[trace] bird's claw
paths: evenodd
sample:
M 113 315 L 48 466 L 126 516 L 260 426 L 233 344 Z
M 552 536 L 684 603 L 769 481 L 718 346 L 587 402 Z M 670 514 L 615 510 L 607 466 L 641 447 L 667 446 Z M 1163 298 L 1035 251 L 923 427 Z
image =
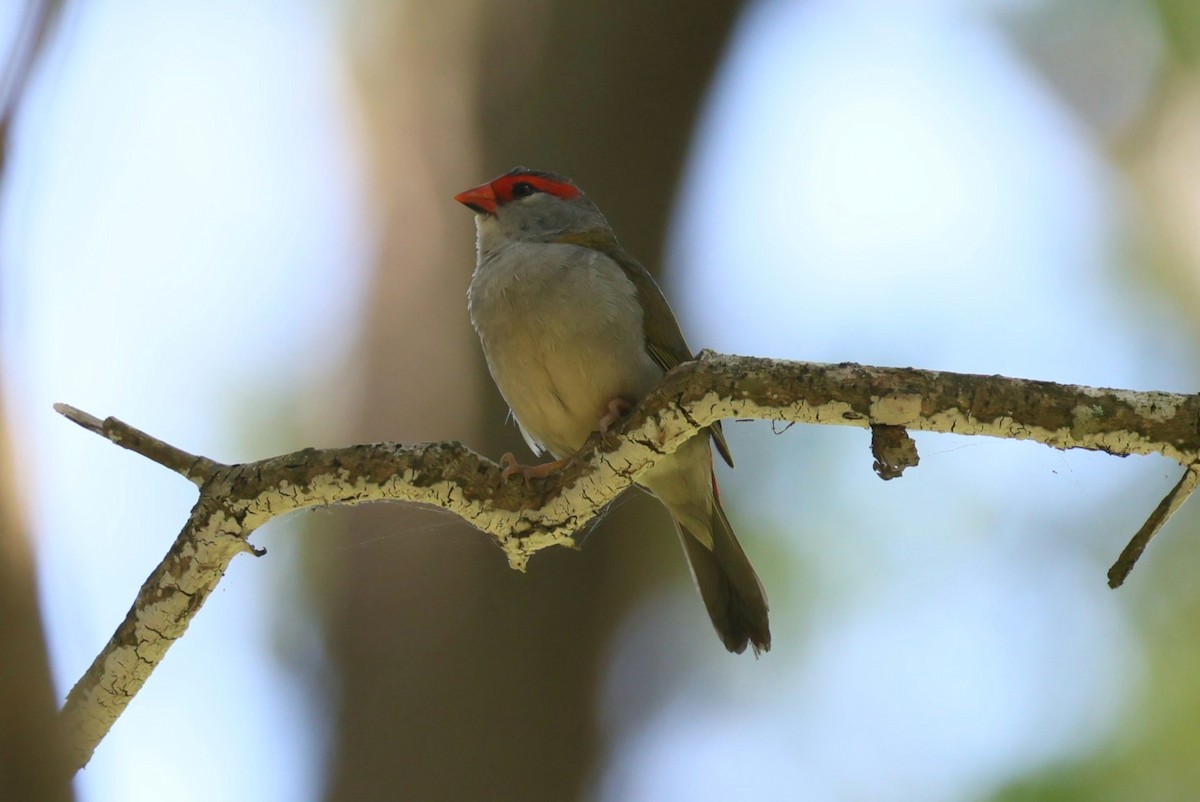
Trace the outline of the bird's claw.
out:
M 609 400 L 607 404 L 607 413 L 598 421 L 598 430 L 602 439 L 605 443 L 612 444 L 612 439 L 609 435 L 610 428 L 626 416 L 633 409 L 633 404 L 624 398 L 616 397 Z
M 510 451 L 501 456 L 499 463 L 501 467 L 501 478 L 503 483 L 507 483 L 513 476 L 518 476 L 527 481 L 531 478 L 545 478 L 552 475 L 563 467 L 568 462 L 567 458 L 560 459 L 547 463 L 536 465 L 521 465 Z

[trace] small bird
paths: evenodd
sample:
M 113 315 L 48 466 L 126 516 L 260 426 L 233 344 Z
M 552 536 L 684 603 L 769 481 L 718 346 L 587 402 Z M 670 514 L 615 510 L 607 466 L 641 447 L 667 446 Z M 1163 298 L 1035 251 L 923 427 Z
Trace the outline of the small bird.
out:
M 454 197 L 476 213 L 477 263 L 468 292 L 469 315 L 481 341 L 490 372 L 534 454 L 548 451 L 556 461 L 536 466 L 518 465 L 510 453 L 504 457 L 505 475 L 547 476 L 576 454 L 595 430 L 603 433 L 648 394 L 672 367 L 693 357 L 669 304 L 651 275 L 622 248 L 600 209 L 570 180 L 554 173 L 519 167 Z M 693 576 L 713 624 L 729 652 L 742 653 L 749 644 L 757 654 L 770 648 L 767 600 L 763 587 L 732 529 L 719 500 L 709 438 L 729 465 L 733 464 L 719 422 L 689 440 L 643 475 L 638 482 L 666 506 L 676 527 Z

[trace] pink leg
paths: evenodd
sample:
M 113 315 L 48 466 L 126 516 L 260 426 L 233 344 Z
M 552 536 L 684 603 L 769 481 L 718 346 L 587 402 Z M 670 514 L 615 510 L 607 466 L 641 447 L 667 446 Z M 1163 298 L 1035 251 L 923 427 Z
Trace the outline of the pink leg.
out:
M 598 421 L 598 429 L 602 437 L 607 438 L 608 432 L 611 426 L 626 416 L 632 409 L 635 404 L 623 398 L 617 397 L 608 401 L 607 408 L 607 413 Z
M 530 466 L 519 464 L 511 452 L 507 452 L 500 459 L 500 464 L 502 468 L 502 481 L 507 482 L 513 475 L 518 475 L 524 479 L 535 478 L 546 478 L 562 468 L 569 461 L 569 457 L 542 464 Z

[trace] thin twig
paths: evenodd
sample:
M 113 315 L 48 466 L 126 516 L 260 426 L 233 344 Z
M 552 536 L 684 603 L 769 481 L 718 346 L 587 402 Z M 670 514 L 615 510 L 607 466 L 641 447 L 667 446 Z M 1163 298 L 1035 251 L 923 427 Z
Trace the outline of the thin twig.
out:
M 1150 516 L 1130 541 L 1107 573 L 1109 587 L 1114 589 L 1121 586 L 1153 537 L 1157 534 L 1200 484 L 1200 464 L 1194 463 L 1186 469 L 1178 482 L 1160 502 Z
M 141 455 L 183 476 L 199 486 L 209 479 L 221 464 L 202 456 L 197 456 L 158 439 L 114 417 L 109 417 L 103 420 L 67 404 L 55 403 L 54 409 L 68 419 L 86 429 L 102 436 L 116 444 Z

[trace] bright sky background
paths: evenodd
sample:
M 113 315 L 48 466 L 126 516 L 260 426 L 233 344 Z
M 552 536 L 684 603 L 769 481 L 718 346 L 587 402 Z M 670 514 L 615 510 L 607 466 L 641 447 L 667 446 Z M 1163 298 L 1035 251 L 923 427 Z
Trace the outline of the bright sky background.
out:
M 1188 391 L 1197 380 L 1180 325 L 1119 285 L 1131 215 L 1121 177 L 1108 168 L 1091 133 L 1064 108 L 981 11 L 999 3 L 782 2 L 759 2 L 743 20 L 714 89 L 680 196 L 670 286 L 692 342 L 731 352 L 991 373 L 1102 385 Z M 740 469 L 723 480 L 735 524 L 761 535 L 749 545 L 773 594 L 777 634 L 768 665 L 733 661 L 710 673 L 677 672 L 677 696 L 654 714 L 633 713 L 617 687 L 610 694 L 614 731 L 630 732 L 600 788 L 602 800 L 966 800 L 984 797 L 1015 775 L 1080 752 L 1108 734 L 1140 673 L 1125 600 L 1104 586 L 1106 566 L 1179 474 L 1165 460 L 1062 454 L 1033 445 L 916 434 L 923 462 L 901 480 L 885 484 L 872 474 L 866 433 L 818 427 L 775 437 L 764 424 L 729 426 Z M 1125 52 L 1155 55 L 1161 48 L 1152 19 L 1130 18 Z M 633 624 L 612 684 L 643 676 L 636 654 L 648 647 Z M 1153 60 L 1127 66 L 1153 74 Z
M 106 641 L 193 503 L 189 483 L 70 425 L 50 411 L 55 400 L 121 418 L 181 445 L 230 462 L 279 452 L 326 437 L 319 413 L 299 401 L 347 348 L 369 249 L 357 130 L 334 49 L 336 18 L 316 3 L 218 1 L 189 8 L 135 0 L 86 5 L 68 22 L 71 36 L 31 96 L 4 202 L 0 343 L 18 449 L 36 460 L 28 488 L 55 674 L 63 695 Z M 638 612 L 616 644 L 601 716 L 615 740 L 610 768 L 596 779 L 596 800 L 863 799 L 946 801 L 979 798 L 1013 774 L 1080 751 L 1109 731 L 1140 674 L 1125 598 L 1104 588 L 1105 567 L 1178 474 L 1166 461 L 1059 454 L 1039 446 L 918 435 L 921 467 L 886 485 L 873 476 L 864 432 L 797 427 L 776 438 L 764 425 L 731 426 L 740 469 L 724 479 L 732 513 L 773 594 L 776 648 L 760 662 L 717 655 L 689 587 Z M 692 343 L 724 350 L 826 361 L 848 360 L 1181 391 L 1197 383 L 1177 320 L 1147 311 L 1153 299 L 1120 284 L 1135 208 L 1088 129 L 1065 109 L 987 19 L 1001 2 L 766 2 L 746 13 L 711 95 L 681 195 L 669 289 Z M 289 535 L 277 524 L 256 539 L 273 551 L 270 560 L 241 559 L 76 781 L 81 800 L 157 800 L 168 786 L 182 799 L 314 800 L 322 766 L 313 708 L 280 655 L 317 643 L 279 645 L 275 616 L 288 616 Z M 697 652 L 664 704 L 646 710 L 638 690 L 657 626 L 695 627 Z M 1134 16 L 1127 32 L 1141 57 L 1128 68 L 1153 74 L 1160 32 Z
M 59 400 L 101 416 L 112 414 L 185 447 L 232 462 L 296 448 L 285 421 L 305 430 L 304 442 L 323 440 L 327 425 L 303 406 L 303 386 L 321 382 L 354 334 L 352 318 L 365 264 L 360 154 L 341 83 L 332 19 L 315 3 L 224 1 L 185 5 L 119 0 L 100 4 L 77 4 L 66 42 L 30 98 L 6 199 L 4 236 L 3 357 L 19 451 L 37 460 L 28 481 L 54 671 L 63 695 L 89 665 L 178 531 L 196 496 L 188 482 L 65 422 L 50 409 Z M 153 800 L 169 787 L 178 800 L 314 798 L 322 766 L 306 699 L 273 655 L 274 617 L 290 614 L 280 590 L 293 572 L 287 531 L 274 525 L 259 537 L 271 559 L 236 561 L 208 605 L 116 726 L 76 783 L 81 800 Z

